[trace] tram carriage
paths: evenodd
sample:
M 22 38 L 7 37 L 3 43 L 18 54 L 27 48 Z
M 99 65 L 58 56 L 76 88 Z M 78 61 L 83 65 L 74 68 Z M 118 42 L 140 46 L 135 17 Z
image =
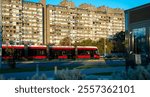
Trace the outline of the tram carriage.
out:
M 43 45 L 38 46 L 34 45 L 30 45 L 32 46 L 29 46 L 27 50 L 28 54 L 27 56 L 29 57 L 27 58 L 32 60 L 35 59 L 46 59 L 47 57 L 47 47 Z
M 100 57 L 100 55 L 99 55 L 97 47 L 93 46 L 77 46 L 77 58 L 80 59 L 99 59 Z
M 76 46 L 78 47 L 70 46 L 51 46 L 39 45 L 35 45 L 27 46 L 27 47 L 23 45 L 2 45 L 2 56 L 3 60 L 11 59 L 12 58 L 16 58 L 14 59 L 19 60 L 24 58 L 30 60 L 39 59 L 37 60 L 44 59 L 76 59 L 74 58 L 81 59 L 99 59 L 100 57 L 97 47 L 93 46 Z M 14 54 L 13 56 L 8 53 L 7 49 L 9 49 L 14 50 Z
M 75 58 L 75 47 L 73 46 L 49 46 L 48 49 L 49 53 L 48 51 L 49 55 L 49 59 L 71 59 Z
M 18 60 L 24 58 L 25 58 L 25 49 L 24 45 L 2 45 L 2 60 L 5 60 L 12 59 L 14 55 L 14 58 Z M 12 51 L 13 55 L 9 53 L 11 53 Z

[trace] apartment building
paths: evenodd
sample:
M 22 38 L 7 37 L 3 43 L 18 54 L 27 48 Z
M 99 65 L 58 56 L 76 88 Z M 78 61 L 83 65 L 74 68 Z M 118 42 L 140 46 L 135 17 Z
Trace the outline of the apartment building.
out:
M 113 35 L 118 32 L 123 31 L 124 31 L 124 11 L 120 9 L 114 9 L 103 6 L 99 7 L 98 8 L 92 5 L 86 4 L 82 4 L 78 7 L 75 6 L 74 2 L 68 1 L 69 0 L 64 0 L 58 5 L 46 5 L 46 0 L 41 0 L 41 2 L 37 3 L 35 3 L 23 0 L 3 0 L 2 3 L 2 33 L 3 43 L 13 42 L 16 44 L 52 44 L 59 45 L 60 41 L 66 37 L 70 37 L 73 43 L 87 39 L 97 40 L 100 38 L 106 38 Z
M 22 20 L 23 18 L 22 23 L 22 33 L 21 37 L 22 41 L 31 43 L 32 44 L 43 44 L 43 40 L 44 38 L 43 33 L 44 35 L 43 30 L 43 13 L 42 4 L 40 3 L 24 2 L 23 5 L 23 9 L 22 13 L 23 17 Z
M 21 32 L 22 32 L 22 16 L 21 18 L 22 14 L 22 1 L 20 0 L 3 0 L 2 3 L 2 36 L 3 42 L 12 41 L 20 41 L 19 37 Z
M 42 8 L 42 4 L 38 3 L 26 2 L 22 2 L 22 0 L 3 0 L 2 3 L 2 35 L 3 43 L 7 43 L 11 41 L 12 42 L 15 44 L 21 44 L 25 43 L 32 44 L 43 44 L 43 22 Z
M 66 0 L 63 1 L 59 4 L 61 5 L 47 5 L 47 43 L 53 43 L 51 44 L 59 45 L 59 43 L 62 39 L 66 37 L 70 37 L 73 43 L 76 41 L 81 41 L 87 39 L 97 40 L 100 38 L 105 38 L 113 35 L 118 32 L 123 31 L 124 31 L 124 11 L 120 9 L 115 9 L 109 8 L 104 6 L 97 8 L 94 6 L 87 4 L 82 4 L 78 7 L 75 7 L 74 3 Z

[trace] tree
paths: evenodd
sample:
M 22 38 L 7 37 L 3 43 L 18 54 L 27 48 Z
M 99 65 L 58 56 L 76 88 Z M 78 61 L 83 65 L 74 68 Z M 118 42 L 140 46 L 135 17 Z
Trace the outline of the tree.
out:
M 90 39 L 84 40 L 80 42 L 78 42 L 72 45 L 83 46 L 94 46 L 98 47 L 99 52 L 102 54 L 104 53 L 104 38 L 101 38 L 97 41 L 93 41 Z M 113 45 L 111 41 L 108 40 L 110 39 L 106 39 L 106 43 L 107 47 L 106 49 L 106 53 L 111 53 L 112 48 L 113 50 Z
M 67 46 L 71 45 L 71 38 L 70 37 L 66 37 L 60 41 L 60 45 L 63 46 Z
M 116 52 L 125 52 L 125 32 L 121 31 L 121 32 L 116 33 L 113 38 L 113 46 L 114 44 L 113 51 Z
M 108 53 L 108 54 L 112 52 L 110 51 L 112 51 L 114 46 L 113 45 L 111 40 L 107 39 L 106 40 L 106 44 L 107 48 L 106 49 L 106 53 Z
M 113 48 L 113 46 L 112 42 L 108 39 L 106 39 L 106 44 L 104 44 L 104 38 L 100 38 L 96 43 L 95 47 L 96 46 L 97 46 L 99 50 L 99 52 L 104 54 L 104 45 L 106 45 L 106 53 L 109 54 L 110 54 Z
M 95 42 L 90 39 L 86 39 L 88 40 L 84 40 L 80 42 L 77 42 L 73 45 L 82 46 L 93 46 L 94 43 Z

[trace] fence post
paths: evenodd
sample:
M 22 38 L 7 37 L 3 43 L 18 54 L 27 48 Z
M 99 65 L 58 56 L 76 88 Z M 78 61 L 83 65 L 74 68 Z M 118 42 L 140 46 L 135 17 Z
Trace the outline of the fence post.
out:
M 40 76 L 39 75 L 39 64 L 36 64 L 36 75 Z

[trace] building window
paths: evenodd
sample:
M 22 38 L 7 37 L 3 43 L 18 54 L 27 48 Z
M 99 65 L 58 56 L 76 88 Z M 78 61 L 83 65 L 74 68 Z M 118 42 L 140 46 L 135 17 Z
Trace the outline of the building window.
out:
M 133 34 L 133 41 L 134 41 L 133 45 L 134 49 L 133 48 L 134 53 L 140 54 L 144 53 L 145 55 L 147 51 L 148 50 L 146 40 L 146 29 L 144 26 L 143 28 L 139 28 L 135 29 L 132 30 Z

